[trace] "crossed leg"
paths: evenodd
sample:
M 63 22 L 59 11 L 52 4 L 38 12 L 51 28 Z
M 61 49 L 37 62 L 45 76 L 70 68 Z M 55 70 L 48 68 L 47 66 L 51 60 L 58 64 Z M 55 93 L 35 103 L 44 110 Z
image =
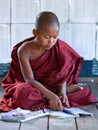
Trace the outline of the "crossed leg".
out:
M 72 93 L 83 89 L 83 87 L 82 87 L 77 84 L 73 84 L 69 86 L 68 86 L 66 91 L 68 92 L 66 93 Z

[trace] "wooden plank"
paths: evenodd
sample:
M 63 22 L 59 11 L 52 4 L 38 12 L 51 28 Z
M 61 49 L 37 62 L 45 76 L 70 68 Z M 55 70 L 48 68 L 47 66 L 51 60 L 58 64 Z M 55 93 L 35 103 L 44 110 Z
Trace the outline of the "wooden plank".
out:
M 7 122 L 1 121 L 0 122 L 0 130 L 19 130 L 20 123 Z
M 0 85 L 0 100 L 1 102 L 1 98 L 4 93 L 3 89 Z
M 77 128 L 79 130 L 89 130 L 87 129 L 91 130 L 95 130 L 93 129 L 97 130 L 98 128 L 98 118 L 88 117 L 84 117 L 82 118 L 77 118 L 77 125 L 78 123 Z
M 93 113 L 94 117 L 98 118 L 98 108 L 97 110 L 96 105 L 97 104 L 93 103 L 87 106 L 79 107 L 82 109 L 89 112 Z
M 62 119 L 50 117 L 49 120 L 49 130 L 61 130 L 59 129 L 64 130 L 66 129 L 67 130 L 76 130 L 75 118 L 68 118 Z
M 48 125 L 48 116 L 44 116 L 46 117 L 43 117 L 32 120 L 22 123 L 21 128 L 20 130 L 47 130 L 47 125 L 48 127 L 47 123 Z
M 94 83 L 96 84 L 92 84 L 90 87 L 96 98 L 98 101 L 98 83 Z M 96 106 L 98 110 L 98 103 L 96 103 Z
M 79 81 L 82 82 L 87 82 L 91 83 L 92 81 L 96 83 L 98 83 L 98 77 L 79 77 Z
M 0 78 L 0 86 L 1 84 L 2 78 Z
M 98 101 L 98 84 L 94 83 L 96 84 L 91 84 L 90 89 L 91 87 L 92 92 L 93 92 L 97 99 Z
M 84 117 L 76 118 L 77 128 L 79 130 L 87 130 L 89 127 L 89 130 L 91 130 L 96 129 L 94 130 L 98 129 L 98 111 L 95 104 L 92 104 L 87 106 L 81 107 L 81 108 L 86 111 L 93 113 L 93 115 L 95 116 L 91 117 L 86 116 L 88 117 Z

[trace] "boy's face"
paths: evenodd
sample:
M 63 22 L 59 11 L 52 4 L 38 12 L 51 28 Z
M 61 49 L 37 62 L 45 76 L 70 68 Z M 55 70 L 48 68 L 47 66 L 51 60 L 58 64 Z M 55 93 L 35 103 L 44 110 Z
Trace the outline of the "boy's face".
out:
M 44 26 L 43 28 L 38 31 L 37 29 L 36 38 L 39 46 L 44 49 L 47 50 L 51 49 L 56 43 L 58 38 L 59 32 L 59 27 L 54 27 Z

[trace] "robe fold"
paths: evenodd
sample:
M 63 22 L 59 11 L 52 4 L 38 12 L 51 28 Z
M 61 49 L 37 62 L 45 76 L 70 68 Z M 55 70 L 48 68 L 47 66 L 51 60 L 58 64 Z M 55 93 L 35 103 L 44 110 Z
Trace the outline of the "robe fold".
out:
M 78 53 L 74 50 L 66 43 L 65 42 L 58 39 L 56 44 L 49 50 L 47 51 L 38 58 L 34 60 L 30 61 L 31 67 L 34 74 L 34 78 L 41 83 L 48 89 L 53 92 L 57 94 L 57 88 L 60 87 L 66 80 L 67 86 L 68 86 L 72 84 L 77 84 L 80 71 L 83 59 Z M 26 109 L 36 109 L 50 108 L 49 104 L 47 100 L 40 92 L 40 91 L 24 81 L 20 68 L 17 55 L 17 50 L 20 46 L 26 42 L 33 40 L 33 37 L 31 37 L 15 45 L 12 51 L 11 57 L 12 59 L 9 70 L 7 74 L 2 81 L 2 84 L 1 84 L 4 89 L 5 93 L 2 97 L 2 101 L 0 107 L 1 110 L 6 111 L 20 107 Z M 88 103 L 96 102 L 96 98 L 95 97 L 88 87 L 85 86 L 84 89 L 76 92 L 70 93 L 68 95 L 69 100 L 71 108 L 72 107 L 76 107 L 86 105 L 90 104 Z M 66 107 L 65 103 L 64 105 L 63 103 L 64 107 Z

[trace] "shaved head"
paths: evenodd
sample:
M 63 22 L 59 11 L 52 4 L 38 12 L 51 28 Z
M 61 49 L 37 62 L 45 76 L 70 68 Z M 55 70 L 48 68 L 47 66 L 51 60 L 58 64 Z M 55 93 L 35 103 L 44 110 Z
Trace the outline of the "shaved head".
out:
M 46 12 L 42 12 L 37 15 L 36 20 L 35 26 L 37 30 L 41 30 L 44 26 L 55 27 L 56 27 L 60 28 L 60 24 L 58 19 L 56 15 L 55 14 L 51 12 L 45 11 Z

